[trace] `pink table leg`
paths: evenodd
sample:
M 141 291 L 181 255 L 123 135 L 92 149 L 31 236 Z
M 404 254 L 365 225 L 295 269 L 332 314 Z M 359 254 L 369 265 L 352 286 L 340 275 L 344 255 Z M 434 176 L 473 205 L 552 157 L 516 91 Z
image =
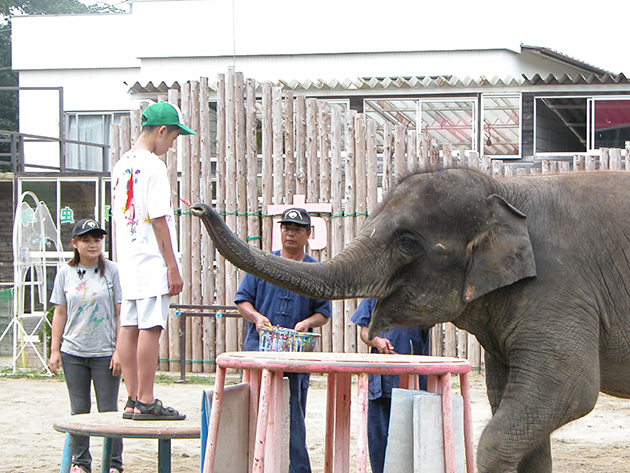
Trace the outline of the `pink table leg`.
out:
M 473 432 L 470 383 L 469 373 L 460 374 L 461 391 L 464 403 L 464 430 L 467 473 L 475 473 L 476 469 L 476 465 L 474 455 L 474 441 Z
M 368 410 L 369 388 L 368 384 L 369 378 L 367 373 L 360 373 L 358 376 L 358 400 L 360 407 L 360 412 L 357 443 L 358 444 L 357 465 L 358 473 L 367 473 L 367 460 L 368 456 L 367 449 L 368 423 Z
M 249 418 L 249 458 L 254 459 L 255 440 L 255 436 L 257 423 L 259 404 L 260 391 L 261 387 L 261 378 L 262 374 L 260 370 L 245 370 L 245 373 L 248 373 L 248 377 L 250 385 L 250 395 Z M 248 472 L 251 473 L 252 469 L 252 461 L 249 464 Z
M 271 395 L 269 399 L 269 413 L 267 427 L 265 458 L 265 471 L 273 473 L 281 471 L 282 455 L 283 407 L 283 372 L 272 372 L 271 389 Z
M 430 375 L 428 376 L 427 385 L 427 391 L 433 393 L 437 393 L 438 395 L 441 391 L 441 388 L 439 383 L 438 382 L 438 376 L 436 375 Z
M 400 389 L 419 390 L 419 379 L 418 375 L 400 375 Z
M 252 471 L 255 473 L 263 473 L 264 469 L 266 438 L 266 434 L 269 411 L 269 403 L 271 387 L 272 375 L 271 371 L 264 369 L 262 375 L 261 390 L 258 416 L 256 430 L 253 466 Z
M 403 378 L 405 378 L 405 383 L 404 387 L 405 389 L 414 390 L 418 390 L 420 389 L 419 380 L 419 376 L 417 375 L 401 375 L 401 387 L 403 387 Z
M 444 447 L 445 463 L 446 473 L 456 473 L 455 460 L 454 430 L 453 425 L 452 399 L 451 392 L 451 373 L 446 373 L 440 376 L 442 391 L 442 409 L 443 427 Z
M 335 426 L 335 436 L 334 473 L 348 473 L 350 464 L 350 434 L 351 400 L 351 374 L 347 373 L 337 373 L 336 403 Z
M 335 404 L 336 397 L 337 377 L 335 373 L 328 374 L 327 393 L 326 416 L 326 427 L 325 450 L 325 460 L 324 473 L 333 473 L 334 446 L 335 444 L 335 415 L 336 411 Z
M 216 453 L 222 403 L 223 399 L 226 369 L 217 366 L 212 404 L 210 421 L 203 473 L 214 473 L 214 466 L 216 458 Z
M 399 375 L 399 387 L 402 389 L 409 389 L 411 375 L 404 374 L 400 374 L 402 375 Z

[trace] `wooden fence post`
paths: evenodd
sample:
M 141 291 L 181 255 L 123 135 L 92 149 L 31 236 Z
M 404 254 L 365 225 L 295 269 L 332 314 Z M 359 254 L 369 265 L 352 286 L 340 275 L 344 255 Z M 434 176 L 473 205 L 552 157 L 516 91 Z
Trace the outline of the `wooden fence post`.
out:
M 200 117 L 198 130 L 200 146 L 199 152 L 201 170 L 200 201 L 210 205 L 213 199 L 210 129 L 209 89 L 208 78 L 202 77 L 200 83 L 199 103 Z M 213 241 L 205 230 L 201 230 L 201 256 L 202 278 L 202 305 L 213 305 L 215 289 L 214 264 L 215 249 Z M 203 317 L 202 325 L 203 355 L 203 372 L 209 373 L 215 371 L 214 361 L 216 357 L 216 320 L 212 317 Z
M 226 109 L 227 105 L 226 100 L 226 84 L 225 75 L 219 73 L 217 88 L 217 159 L 216 182 L 216 212 L 225 214 L 226 206 L 225 198 L 226 192 Z M 227 263 L 223 255 L 217 254 L 217 275 L 215 285 L 216 285 L 217 301 L 218 305 L 226 305 L 226 299 L 225 276 Z M 220 318 L 216 320 L 216 355 L 225 352 L 226 342 L 226 318 Z
M 182 161 L 181 170 L 182 168 L 180 193 L 187 200 L 191 199 L 191 189 L 192 183 L 191 168 L 192 164 L 191 159 L 191 142 L 189 136 L 183 136 L 180 142 L 180 154 Z M 185 283 L 180 298 L 183 303 L 189 304 L 191 300 L 192 290 L 191 282 L 192 280 L 192 259 L 190 258 L 183 258 L 181 266 L 181 275 Z M 180 250 L 183 255 L 191 255 L 191 220 L 184 215 L 180 220 L 181 242 L 181 246 Z M 191 87 L 191 83 L 187 82 L 181 86 L 181 110 L 185 117 L 190 117 Z M 192 341 L 191 318 L 186 318 L 186 340 L 185 353 L 182 354 L 187 361 L 192 359 Z M 173 204 L 176 207 L 181 207 L 180 202 L 176 200 Z M 186 371 L 191 371 L 191 366 L 187 362 L 186 367 Z
M 295 140 L 294 111 L 294 98 L 293 91 L 287 91 L 285 100 L 284 123 L 285 165 L 286 182 L 285 183 L 285 202 L 292 202 L 293 197 L 296 193 L 296 162 L 294 146 Z
M 331 194 L 332 214 L 330 219 L 331 253 L 333 256 L 339 253 L 343 248 L 343 227 L 344 223 L 342 202 L 343 196 L 343 191 L 342 158 L 341 154 L 342 142 L 342 132 L 343 124 L 341 116 L 341 109 L 337 106 L 332 105 L 331 130 Z M 331 325 L 331 340 L 327 341 L 322 347 L 325 352 L 328 349 L 334 352 L 343 352 L 344 346 L 344 329 L 344 312 L 343 314 L 344 301 L 340 300 L 332 301 L 333 315 L 333 320 L 326 325 Z
M 200 115 L 200 105 L 199 101 L 200 89 L 199 81 L 190 81 L 190 97 L 188 111 L 188 125 L 198 134 L 188 136 L 190 147 L 190 168 L 182 170 L 191 174 L 190 180 L 191 184 L 188 200 L 192 203 L 200 201 L 201 168 L 200 155 L 200 137 L 199 133 Z M 190 278 L 187 282 L 191 286 L 190 303 L 198 305 L 202 304 L 201 279 L 201 231 L 200 220 L 187 214 L 184 219 L 189 221 L 190 237 L 189 236 L 191 261 Z M 202 320 L 198 317 L 190 317 L 191 355 L 191 372 L 203 372 L 203 339 Z M 182 203 L 181 208 L 189 208 Z
M 355 123 L 356 111 L 350 110 L 346 116 L 346 144 L 345 177 L 345 191 L 346 209 L 344 219 L 344 244 L 346 245 L 353 240 L 356 234 L 355 229 L 356 202 L 355 147 Z M 344 300 L 343 324 L 344 352 L 356 352 L 356 326 L 349 320 L 356 308 L 356 299 Z
M 272 145 L 273 141 L 272 118 L 272 94 L 271 85 L 268 81 L 262 84 L 262 109 L 263 111 L 262 120 L 262 208 L 263 214 L 266 214 L 269 205 L 273 204 L 273 150 Z M 262 250 L 271 251 L 271 242 L 273 219 L 270 217 L 263 217 L 262 222 Z

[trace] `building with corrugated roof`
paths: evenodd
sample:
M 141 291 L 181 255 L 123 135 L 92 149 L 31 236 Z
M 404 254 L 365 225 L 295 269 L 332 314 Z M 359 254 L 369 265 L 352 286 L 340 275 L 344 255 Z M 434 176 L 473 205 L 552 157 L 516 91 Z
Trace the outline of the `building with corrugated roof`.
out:
M 20 152 L 24 165 L 14 195 L 29 189 L 48 199 L 64 236 L 62 212 L 77 195 L 86 203 L 90 215 L 102 221 L 108 201 L 109 129 L 144 101 L 155 100 L 189 80 L 209 77 L 211 119 L 216 115 L 216 77 L 232 67 L 260 83 L 268 81 L 298 95 L 316 97 L 369 115 L 381 127 L 387 122 L 403 125 L 439 145 L 448 142 L 453 150 L 530 163 L 546 157 L 568 158 L 576 154 L 597 154 L 602 147 L 623 148 L 630 137 L 630 81 L 622 74 L 615 74 L 549 48 L 506 43 L 497 32 L 462 28 L 454 19 L 424 18 L 425 2 L 406 2 L 403 8 L 373 10 L 362 6 L 363 2 L 322 0 L 308 15 L 297 15 L 286 0 L 265 1 L 197 0 L 135 0 L 128 13 L 114 14 L 22 16 L 13 19 L 13 66 L 20 78 Z

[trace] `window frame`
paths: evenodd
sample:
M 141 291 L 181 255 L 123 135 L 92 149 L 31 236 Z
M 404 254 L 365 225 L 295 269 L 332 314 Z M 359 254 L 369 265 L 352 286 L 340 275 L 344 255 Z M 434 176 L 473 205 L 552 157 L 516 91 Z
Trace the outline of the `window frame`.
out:
M 79 125 L 81 118 L 88 117 L 101 117 L 101 127 L 103 138 L 102 142 L 96 141 L 91 142 L 105 145 L 109 145 L 111 138 L 110 133 L 111 125 L 120 124 L 123 117 L 129 116 L 129 111 L 121 110 L 113 111 L 65 111 L 64 116 L 65 136 L 67 140 L 79 141 L 80 133 L 80 129 Z M 81 165 L 82 155 L 86 150 L 88 145 L 78 145 L 74 143 L 66 143 L 65 162 L 66 168 L 78 171 L 99 172 L 110 172 L 109 165 L 107 169 L 92 169 L 89 165 L 89 161 L 87 157 L 83 158 L 86 162 L 84 166 Z M 71 158 L 71 153 L 78 153 L 77 161 L 79 167 L 69 167 L 68 164 Z M 76 130 L 77 136 L 72 138 L 71 133 L 71 123 L 74 119 L 77 124 Z M 98 164 L 109 164 L 108 159 L 100 159 Z M 109 118 L 109 125 L 107 125 L 106 117 Z
M 559 95 L 534 95 L 533 100 L 533 154 L 534 158 L 542 159 L 546 157 L 560 156 L 567 157 L 578 155 L 586 155 L 599 156 L 600 152 L 600 148 L 594 148 L 596 130 L 594 124 L 596 103 L 600 101 L 630 101 L 630 96 L 626 95 L 599 95 L 581 94 Z M 541 152 L 537 151 L 538 138 L 537 133 L 538 128 L 537 119 L 538 99 L 582 99 L 586 100 L 585 110 L 586 114 L 585 124 L 586 130 L 586 142 L 585 151 Z
M 472 128 L 471 137 L 471 147 L 470 151 L 477 152 L 479 148 L 479 96 L 464 95 L 460 97 L 422 97 L 418 98 L 417 109 L 417 117 L 416 128 L 419 141 L 422 131 L 422 106 L 424 103 L 447 102 L 468 102 L 472 104 L 472 111 L 471 124 Z M 453 146 L 452 150 L 456 151 L 457 147 Z
M 596 114 L 596 106 L 597 102 L 609 101 L 617 101 L 630 102 L 630 96 L 611 96 L 602 95 L 598 96 L 592 96 L 587 99 L 587 151 L 591 150 L 598 152 L 600 148 L 595 148 L 597 128 L 595 128 Z
M 485 107 L 485 99 L 498 97 L 503 98 L 516 98 L 518 101 L 518 109 L 519 121 L 517 129 L 517 138 L 518 142 L 517 147 L 518 151 L 516 155 L 510 154 L 500 154 L 486 155 L 494 159 L 522 159 L 523 139 L 522 133 L 523 127 L 523 108 L 522 93 L 518 92 L 516 93 L 493 93 L 481 94 L 480 99 L 480 107 L 481 111 L 480 116 L 480 126 L 481 132 L 480 136 L 484 138 L 486 134 Z M 482 138 L 480 140 L 480 155 L 485 156 L 486 141 Z

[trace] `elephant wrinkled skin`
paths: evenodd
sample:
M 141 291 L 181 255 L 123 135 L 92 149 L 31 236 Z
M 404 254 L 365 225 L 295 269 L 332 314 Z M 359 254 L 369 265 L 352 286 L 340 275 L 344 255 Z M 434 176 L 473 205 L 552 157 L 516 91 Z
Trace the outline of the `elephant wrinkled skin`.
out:
M 369 330 L 372 337 L 391 324 L 433 324 L 447 321 L 476 335 L 486 352 L 486 383 L 493 416 L 480 438 L 477 459 L 479 473 L 546 473 L 552 471 L 550 434 L 559 427 L 588 413 L 594 407 L 599 391 L 625 398 L 630 397 L 630 282 L 630 173 L 602 172 L 525 176 L 499 181 L 470 169 L 452 169 L 411 175 L 390 191 L 379 210 L 368 219 L 359 235 L 336 257 L 319 265 L 298 263 L 272 256 L 240 241 L 225 225 L 221 217 L 204 204 L 195 204 L 193 213 L 202 219 L 218 250 L 236 266 L 279 285 L 312 297 L 332 299 L 375 296 L 379 301 Z

